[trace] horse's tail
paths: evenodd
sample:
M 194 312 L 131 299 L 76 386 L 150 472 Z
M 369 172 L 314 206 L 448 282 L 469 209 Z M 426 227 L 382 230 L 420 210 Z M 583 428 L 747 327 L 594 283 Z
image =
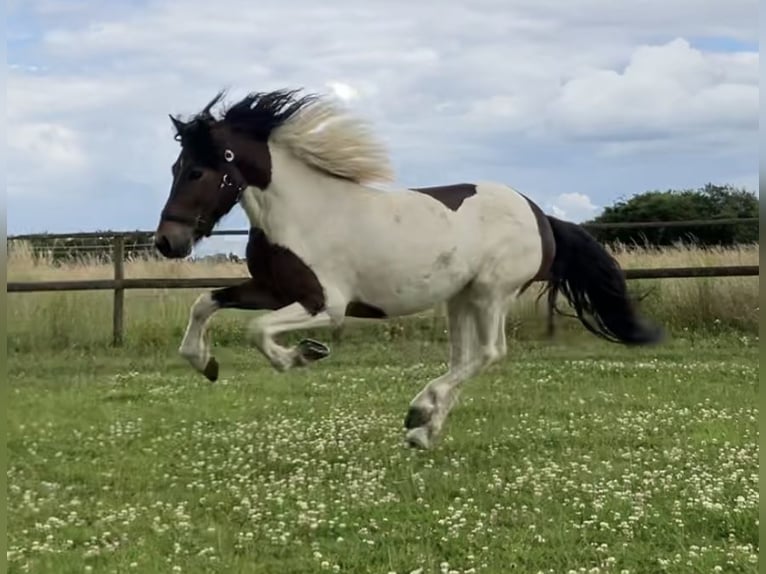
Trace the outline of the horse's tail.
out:
M 577 317 L 589 331 L 610 341 L 630 345 L 643 345 L 659 342 L 663 337 L 663 330 L 642 318 L 637 312 L 634 301 L 628 294 L 624 274 L 617 261 L 582 226 L 547 216 L 551 226 L 555 242 L 555 255 L 547 281 L 548 300 L 555 311 L 562 313 L 555 306 L 556 294 L 562 293 L 574 309 Z

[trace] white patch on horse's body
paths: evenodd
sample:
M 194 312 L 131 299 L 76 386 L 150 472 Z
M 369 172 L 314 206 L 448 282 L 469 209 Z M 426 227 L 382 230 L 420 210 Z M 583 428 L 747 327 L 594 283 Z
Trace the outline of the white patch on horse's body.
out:
M 257 200 L 258 196 L 258 193 L 263 193 L 258 188 L 251 186 L 244 191 L 240 200 L 240 204 L 248 219 L 251 223 L 254 221 L 260 221 L 262 218 L 262 212 L 260 204 Z
M 288 151 L 271 144 L 272 180 L 267 190 L 247 189 L 243 203 L 251 224 L 262 229 L 274 242 L 288 247 L 316 273 L 322 284 L 340 292 L 347 300 L 358 299 L 384 310 L 387 316 L 409 315 L 431 308 L 436 302 L 446 300 L 474 280 L 494 282 L 496 276 L 511 277 L 515 288 L 532 278 L 538 270 L 542 254 L 536 219 L 526 199 L 510 187 L 490 182 L 476 184 L 476 194 L 467 198 L 455 212 L 427 195 L 407 189 L 379 190 L 350 181 L 332 178 L 301 162 Z

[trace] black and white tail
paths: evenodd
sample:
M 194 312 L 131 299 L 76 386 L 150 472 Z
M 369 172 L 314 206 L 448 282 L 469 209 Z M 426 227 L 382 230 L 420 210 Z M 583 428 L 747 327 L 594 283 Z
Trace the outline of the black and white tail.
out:
M 644 345 L 659 342 L 663 337 L 663 329 L 648 322 L 638 314 L 633 300 L 628 294 L 624 274 L 618 263 L 597 240 L 579 225 L 548 216 L 555 240 L 555 256 L 546 287 L 550 304 L 555 305 L 555 296 L 560 292 L 575 310 L 577 317 L 589 331 L 610 341 L 630 345 Z M 562 312 L 553 306 L 558 313 Z

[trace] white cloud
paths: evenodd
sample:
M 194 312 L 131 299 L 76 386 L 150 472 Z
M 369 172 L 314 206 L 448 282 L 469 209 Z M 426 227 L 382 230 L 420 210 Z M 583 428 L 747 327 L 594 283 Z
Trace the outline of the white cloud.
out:
M 89 165 L 88 159 L 78 133 L 66 125 L 47 122 L 32 122 L 19 125 L 9 124 L 9 130 L 14 136 L 8 140 L 7 148 L 10 158 L 7 179 L 7 193 L 11 196 L 23 195 L 27 197 L 49 195 L 75 184 L 79 176 Z
M 592 218 L 600 208 L 592 202 L 591 198 L 587 194 L 573 192 L 559 194 L 551 203 L 550 208 L 552 213 L 555 217 L 579 223 Z
M 347 83 L 335 81 L 331 81 L 326 84 L 333 94 L 344 102 L 348 102 L 358 98 L 360 94 L 359 91 Z
M 146 89 L 145 81 L 153 79 L 145 75 L 132 79 L 120 74 L 86 76 L 82 74 L 43 74 L 27 69 L 15 69 L 9 74 L 8 107 L 13 112 L 11 119 L 20 123 L 25 119 L 45 117 L 56 118 L 77 114 L 78 120 L 83 120 L 93 113 L 104 113 L 110 111 L 117 116 L 119 110 L 132 103 L 139 105 L 144 98 L 140 97 Z
M 305 0 L 288 0 L 255 9 L 249 0 L 171 2 L 155 0 L 139 5 L 104 3 L 94 13 L 83 0 L 29 0 L 23 7 L 39 16 L 44 32 L 31 57 L 15 63 L 11 49 L 8 92 L 9 192 L 101 195 L 104 185 L 135 200 L 132 190 L 118 191 L 127 183 L 156 194 L 141 199 L 147 206 L 147 221 L 129 222 L 128 227 L 152 225 L 169 186 L 169 168 L 178 150 L 166 114 L 194 114 L 220 87 L 230 87 L 230 101 L 248 91 L 297 86 L 332 93 L 368 119 L 390 148 L 402 184 L 442 183 L 455 179 L 495 177 L 523 190 L 522 182 L 568 213 L 579 213 L 556 197 L 561 188 L 587 194 L 602 203 L 595 179 L 609 180 L 609 170 L 620 170 L 621 194 L 656 186 L 652 178 L 681 177 L 693 170 L 695 179 L 719 180 L 726 174 L 750 173 L 758 125 L 758 52 L 727 54 L 703 52 L 690 46 L 687 39 L 706 36 L 724 36 L 757 42 L 757 3 L 753 0 L 688 0 L 606 4 L 601 0 L 572 3 L 561 0 L 480 0 L 470 3 L 444 0 L 435 17 L 432 4 L 395 0 L 319 4 Z M 62 179 L 58 168 L 36 169 L 32 167 L 67 163 L 70 177 Z M 59 133 L 47 142 L 40 125 L 59 126 Z M 601 183 L 602 193 L 615 193 L 614 184 Z M 35 148 L 35 164 L 26 163 L 30 148 Z M 29 33 L 16 32 L 29 45 Z
M 179 100 L 198 106 L 210 93 L 194 102 L 168 79 L 150 74 L 108 74 L 89 77 L 82 74 L 56 74 L 44 75 L 16 69 L 8 72 L 9 81 L 7 93 L 9 170 L 8 191 L 11 195 L 30 197 L 66 194 L 84 196 L 104 193 L 103 181 L 111 178 L 156 184 L 167 174 L 175 149 L 167 144 L 172 132 L 167 114 Z M 157 93 L 147 93 L 147 85 L 157 86 Z M 157 105 L 166 106 L 166 114 L 160 114 Z
M 579 0 L 573 3 L 562 0 L 519 0 L 513 5 L 523 7 L 531 14 L 549 16 L 566 25 L 581 31 L 603 35 L 608 33 L 623 34 L 633 38 L 672 35 L 680 33 L 686 35 L 728 37 L 754 42 L 758 40 L 758 30 L 756 22 L 757 4 L 756 0 L 731 0 L 725 3 L 712 0 L 644 0 L 637 2 L 606 3 L 602 0 Z
M 688 137 L 690 133 L 713 133 L 717 130 L 757 130 L 759 98 L 757 73 L 758 55 L 753 53 L 746 59 L 740 56 L 726 58 L 720 55 L 710 57 L 690 47 L 687 41 L 679 39 L 660 46 L 642 46 L 636 49 L 624 71 L 596 69 L 582 73 L 565 83 L 552 107 L 551 125 L 574 137 L 592 138 L 617 141 L 632 141 L 653 138 Z
M 78 137 L 77 133 L 65 126 L 51 123 L 27 123 L 15 130 L 15 136 L 9 145 L 12 150 L 24 156 L 31 163 L 36 162 L 38 158 L 45 158 L 45 167 L 55 170 L 79 170 L 87 165 L 87 161 Z

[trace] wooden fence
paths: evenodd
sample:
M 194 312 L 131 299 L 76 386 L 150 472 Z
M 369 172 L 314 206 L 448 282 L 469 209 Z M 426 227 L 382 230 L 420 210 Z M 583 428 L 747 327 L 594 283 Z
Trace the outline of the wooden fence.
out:
M 41 238 L 56 239 L 107 237 L 112 239 L 112 257 L 115 278 L 100 280 L 46 281 L 24 282 L 7 282 L 7 293 L 13 293 L 100 290 L 113 290 L 113 345 L 118 346 L 122 345 L 124 329 L 124 298 L 126 289 L 209 289 L 231 286 L 242 282 L 246 277 L 168 278 L 124 278 L 124 238 L 141 232 L 129 232 L 83 232 L 64 234 L 39 234 L 8 236 L 9 241 Z M 647 279 L 750 276 L 759 276 L 759 265 L 743 266 L 721 266 L 625 269 L 626 280 Z M 758 222 L 760 218 L 729 218 L 729 219 L 652 222 L 638 222 L 583 224 L 584 228 L 646 228 L 692 226 L 727 225 Z M 249 230 L 216 230 L 213 235 L 228 236 L 247 235 Z M 549 335 L 553 334 L 552 309 L 549 309 L 548 324 Z

